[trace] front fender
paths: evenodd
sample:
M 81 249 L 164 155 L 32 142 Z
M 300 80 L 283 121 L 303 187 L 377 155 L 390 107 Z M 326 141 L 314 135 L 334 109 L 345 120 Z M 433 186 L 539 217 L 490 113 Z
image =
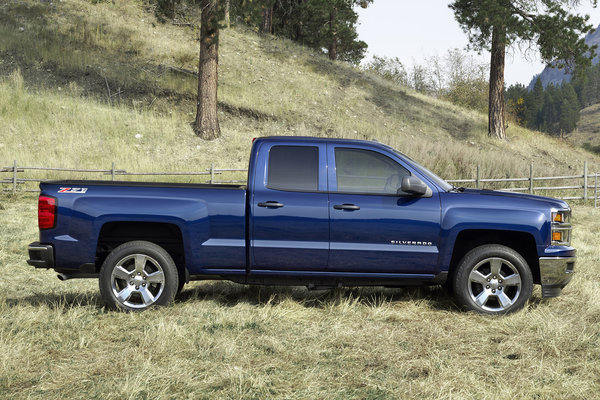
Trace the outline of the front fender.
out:
M 468 207 L 454 206 L 446 209 L 442 216 L 440 244 L 440 265 L 447 269 L 450 264 L 457 237 L 462 232 L 466 230 L 474 230 L 506 232 L 517 232 L 530 234 L 535 240 L 538 253 L 542 252 L 551 232 L 548 217 L 545 212 L 538 210 L 530 210 L 507 208 L 499 208 L 479 207 L 475 205 Z

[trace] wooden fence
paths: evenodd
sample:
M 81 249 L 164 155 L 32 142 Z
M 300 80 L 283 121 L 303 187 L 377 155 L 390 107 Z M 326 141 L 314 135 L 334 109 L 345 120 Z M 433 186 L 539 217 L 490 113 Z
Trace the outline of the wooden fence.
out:
M 234 179 L 228 180 L 221 180 L 217 179 L 218 176 L 229 172 L 247 172 L 247 169 L 215 168 L 214 164 L 209 168 L 203 171 L 152 172 L 131 172 L 121 169 L 117 169 L 114 161 L 110 169 L 95 169 L 61 168 L 30 166 L 19 166 L 16 159 L 11 166 L 5 166 L 0 169 L 0 173 L 8 173 L 10 176 L 0 179 L 0 183 L 12 186 L 10 187 L 4 187 L 2 191 L 13 191 L 36 192 L 40 190 L 36 189 L 22 189 L 21 185 L 32 182 L 39 183 L 50 178 L 26 178 L 19 175 L 28 171 L 46 171 L 87 174 L 104 175 L 106 181 L 116 181 L 118 176 L 206 176 L 207 178 L 203 183 L 218 184 L 245 183 L 247 180 L 238 180 Z
M 524 182 L 527 186 L 521 187 L 495 188 L 501 191 L 524 192 L 531 194 L 539 194 L 540 191 L 550 192 L 555 191 L 560 191 L 563 196 L 551 196 L 565 200 L 586 200 L 593 199 L 596 207 L 598 202 L 599 188 L 598 178 L 600 173 L 589 173 L 587 160 L 583 165 L 583 173 L 578 175 L 556 176 L 534 176 L 534 165 L 530 163 L 529 173 L 529 177 L 515 178 L 499 178 L 489 179 L 480 177 L 480 165 L 477 166 L 476 175 L 475 179 L 453 179 L 446 181 L 453 184 L 475 183 L 474 188 L 483 188 L 485 183 L 498 183 L 511 184 Z M 557 181 L 568 182 L 566 184 L 555 186 L 551 186 L 546 182 Z M 545 184 L 537 187 L 534 183 L 543 181 Z M 573 191 L 577 193 L 581 191 L 581 195 L 573 195 Z M 567 192 L 572 194 L 564 195 Z
M 566 200 L 594 200 L 594 206 L 598 207 L 599 199 L 599 173 L 589 173 L 587 162 L 584 162 L 582 174 L 563 176 L 534 176 L 533 164 L 530 165 L 528 176 L 516 178 L 482 178 L 480 173 L 481 167 L 477 166 L 475 177 L 466 179 L 454 179 L 446 180 L 450 183 L 469 187 L 495 189 L 503 191 L 522 192 L 547 195 Z M 214 184 L 245 183 L 245 180 L 237 179 L 222 180 L 216 179 L 226 173 L 245 173 L 248 169 L 215 168 L 214 164 L 209 168 L 203 171 L 173 172 L 130 172 L 116 168 L 114 161 L 109 169 L 84 169 L 19 166 L 16 159 L 11 166 L 3 167 L 0 172 L 9 175 L 0 179 L 0 183 L 9 187 L 3 187 L 3 191 L 37 192 L 38 189 L 23 187 L 27 183 L 40 182 L 49 178 L 31 177 L 24 177 L 20 176 L 30 171 L 46 171 L 85 174 L 101 174 L 107 180 L 115 181 L 118 176 L 204 176 L 208 178 L 203 182 Z M 555 186 L 551 186 L 551 182 L 558 182 Z M 536 186 L 536 182 L 542 184 Z

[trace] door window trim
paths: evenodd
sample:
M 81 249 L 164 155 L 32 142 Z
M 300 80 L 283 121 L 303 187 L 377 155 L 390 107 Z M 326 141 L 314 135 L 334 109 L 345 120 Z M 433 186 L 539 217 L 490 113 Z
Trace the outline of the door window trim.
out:
M 340 149 L 367 152 L 377 154 L 375 155 L 384 157 L 388 159 L 399 167 L 405 170 L 408 174 L 408 176 L 414 176 L 413 172 L 392 157 L 379 151 L 369 149 L 365 149 L 361 147 L 353 147 L 341 145 L 332 145 L 330 154 L 334 157 L 330 162 L 330 167 L 332 171 L 333 179 L 331 179 L 335 186 L 336 190 L 331 190 L 328 186 L 328 192 L 332 194 L 362 195 L 393 197 L 413 197 L 415 196 L 408 193 L 387 193 L 344 191 L 338 190 L 338 180 L 336 158 L 336 150 Z
M 328 179 L 327 170 L 322 171 L 321 166 L 324 165 L 328 165 L 327 156 L 327 148 L 325 143 L 308 144 L 301 142 L 285 142 L 276 142 L 267 144 L 267 148 L 261 153 L 264 154 L 257 159 L 257 163 L 263 162 L 262 163 L 264 169 L 262 175 L 264 179 L 262 186 L 265 189 L 275 191 L 283 192 L 323 194 L 324 193 L 328 193 Z M 269 162 L 271 148 L 280 146 L 283 147 L 304 147 L 317 148 L 317 158 L 318 162 L 317 171 L 317 190 L 290 189 L 273 187 L 268 184 Z M 255 192 L 260 191 L 256 184 L 255 185 Z

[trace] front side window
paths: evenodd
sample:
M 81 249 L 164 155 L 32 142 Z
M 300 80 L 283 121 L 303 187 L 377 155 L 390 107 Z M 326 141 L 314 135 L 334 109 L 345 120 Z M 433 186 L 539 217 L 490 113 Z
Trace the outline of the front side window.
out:
M 338 192 L 353 193 L 397 194 L 401 186 L 403 176 L 410 176 L 410 172 L 390 158 L 374 151 L 346 148 L 335 148 L 335 161 Z
M 269 152 L 269 156 L 267 178 L 267 187 L 271 189 L 299 191 L 318 191 L 318 170 L 319 166 L 318 153 L 318 147 L 314 146 L 273 146 Z

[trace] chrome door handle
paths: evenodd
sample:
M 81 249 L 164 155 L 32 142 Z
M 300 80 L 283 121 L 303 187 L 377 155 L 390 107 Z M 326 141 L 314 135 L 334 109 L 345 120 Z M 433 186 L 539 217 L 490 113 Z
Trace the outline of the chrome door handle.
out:
M 356 210 L 360 210 L 360 207 L 356 205 L 352 204 L 342 204 L 340 205 L 334 205 L 333 208 L 339 210 L 348 210 L 352 211 Z
M 259 202 L 257 205 L 260 207 L 273 208 L 279 208 L 284 207 L 284 204 L 280 203 L 276 201 L 268 201 L 266 202 Z

